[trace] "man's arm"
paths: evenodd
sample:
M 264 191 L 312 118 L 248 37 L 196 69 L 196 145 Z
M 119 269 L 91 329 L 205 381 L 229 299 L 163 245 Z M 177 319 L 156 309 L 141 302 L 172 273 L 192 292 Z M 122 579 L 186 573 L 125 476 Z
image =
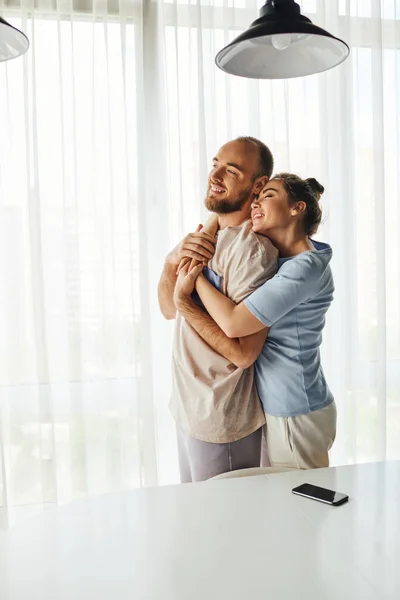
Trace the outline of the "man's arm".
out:
M 258 356 L 266 340 L 268 329 L 266 328 L 255 334 L 248 336 L 234 339 L 228 338 L 211 317 L 193 302 L 190 296 L 180 296 L 176 301 L 176 308 L 193 328 L 205 341 L 213 350 L 224 357 L 238 367 L 244 369 L 250 367 L 254 362 Z
M 177 266 L 166 261 L 158 285 L 158 299 L 161 312 L 164 318 L 168 320 L 174 319 L 176 315 L 176 309 L 173 298 L 175 285 L 177 277 Z
M 167 256 L 158 286 L 158 299 L 161 312 L 166 319 L 170 320 L 175 318 L 176 310 L 173 297 L 175 285 L 177 278 L 177 270 L 182 259 L 185 258 L 198 260 L 201 264 L 206 265 L 215 252 L 215 238 L 211 235 L 204 231 L 200 231 L 203 225 L 199 225 L 196 232 L 186 236 Z

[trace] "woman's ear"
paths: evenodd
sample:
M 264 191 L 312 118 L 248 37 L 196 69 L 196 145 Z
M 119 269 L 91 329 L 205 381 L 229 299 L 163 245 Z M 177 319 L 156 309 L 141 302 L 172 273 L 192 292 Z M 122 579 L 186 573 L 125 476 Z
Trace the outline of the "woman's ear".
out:
M 306 209 L 306 203 L 303 201 L 299 201 L 291 207 L 291 211 L 293 216 L 303 214 Z
M 252 191 L 253 194 L 259 194 L 265 186 L 268 183 L 269 179 L 267 176 L 263 176 L 256 179 L 253 186 Z

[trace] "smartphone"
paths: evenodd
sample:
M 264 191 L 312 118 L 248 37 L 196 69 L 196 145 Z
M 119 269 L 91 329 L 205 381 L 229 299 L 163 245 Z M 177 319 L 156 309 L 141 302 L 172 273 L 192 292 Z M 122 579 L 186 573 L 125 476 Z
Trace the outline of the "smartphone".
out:
M 297 487 L 292 490 L 294 494 L 302 496 L 322 502 L 335 506 L 343 504 L 349 500 L 349 496 L 332 490 L 327 489 L 314 485 L 305 483 Z

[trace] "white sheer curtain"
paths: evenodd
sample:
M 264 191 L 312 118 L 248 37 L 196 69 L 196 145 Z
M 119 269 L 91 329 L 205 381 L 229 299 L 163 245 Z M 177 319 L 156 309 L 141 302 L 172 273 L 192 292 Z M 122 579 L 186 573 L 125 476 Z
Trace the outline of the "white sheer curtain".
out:
M 129 487 L 174 482 L 177 478 L 174 426 L 168 412 L 172 324 L 162 320 L 157 307 L 156 284 L 165 254 L 184 233 L 195 228 L 204 216 L 203 199 L 209 162 L 219 145 L 236 135 L 254 135 L 264 140 L 275 153 L 276 168 L 319 178 L 327 190 L 323 203 L 326 219 L 319 236 L 333 244 L 336 298 L 329 317 L 324 346 L 324 366 L 338 403 L 339 429 L 331 460 L 345 463 L 400 457 L 400 218 L 398 153 L 400 129 L 400 1 L 391 0 L 305 0 L 299 3 L 314 22 L 345 39 L 353 47 L 350 59 L 334 71 L 300 80 L 268 82 L 249 81 L 224 75 L 214 65 L 215 52 L 258 16 L 254 0 L 108 1 L 2 0 L 1 15 L 27 32 L 32 44 L 26 57 L 0 65 L 0 506 L 7 507 L 10 520 L 18 507 L 69 501 L 75 497 Z
M 94 1 L 93 5 L 79 6 L 68 0 L 56 3 L 22 0 L 19 7 L 2 6 L 2 15 L 26 32 L 32 44 L 25 58 L 0 65 L 0 463 L 0 505 L 10 508 L 67 501 L 74 497 L 157 482 L 156 430 L 149 333 L 150 323 L 147 253 L 145 236 L 144 187 L 141 171 L 145 158 L 140 151 L 143 69 L 141 5 Z

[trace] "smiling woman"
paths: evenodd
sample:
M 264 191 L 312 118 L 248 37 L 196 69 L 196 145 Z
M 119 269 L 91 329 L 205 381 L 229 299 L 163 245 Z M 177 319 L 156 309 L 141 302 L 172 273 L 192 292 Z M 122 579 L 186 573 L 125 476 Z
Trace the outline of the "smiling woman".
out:
M 314 178 L 304 180 L 295 175 L 283 173 L 273 177 L 271 181 L 267 183 L 257 199 L 253 202 L 252 207 L 253 231 L 267 236 L 274 241 L 277 236 L 277 244 L 279 244 L 280 235 L 278 230 L 290 231 L 290 225 L 300 221 L 304 234 L 309 237 L 317 231 L 322 219 L 322 212 L 319 204 L 319 200 L 324 191 L 324 187 Z

